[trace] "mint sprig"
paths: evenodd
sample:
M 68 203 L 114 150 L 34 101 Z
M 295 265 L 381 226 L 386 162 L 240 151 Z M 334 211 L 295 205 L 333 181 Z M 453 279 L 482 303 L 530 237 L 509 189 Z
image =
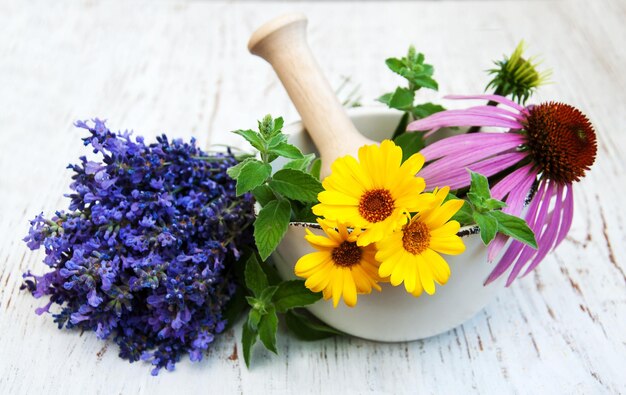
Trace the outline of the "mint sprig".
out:
M 266 260 L 279 244 L 287 230 L 290 221 L 306 221 L 312 219 L 311 208 L 317 201 L 317 194 L 323 190 L 319 178 L 321 163 L 313 154 L 304 155 L 296 146 L 288 143 L 288 136 L 282 133 L 283 119 L 279 117 L 275 119 L 268 115 L 258 122 L 258 131 L 248 130 L 233 131 L 248 141 L 258 152 L 259 159 L 251 157 L 228 169 L 228 175 L 237 181 L 236 188 L 237 195 L 251 192 L 261 207 L 254 225 L 255 242 L 262 260 Z M 283 168 L 273 173 L 271 163 L 279 157 L 289 159 Z
M 424 147 L 424 141 L 421 133 L 405 133 L 407 125 L 414 120 L 423 118 L 446 109 L 442 106 L 428 102 L 420 104 L 415 104 L 416 92 L 422 88 L 438 90 L 438 83 L 433 79 L 434 67 L 425 63 L 425 56 L 421 53 L 416 52 L 415 48 L 411 45 L 406 56 L 401 58 L 390 58 L 386 60 L 386 64 L 390 70 L 406 79 L 408 86 L 398 87 L 394 91 L 385 94 L 377 99 L 391 108 L 403 111 L 404 113 L 393 135 L 393 141 L 403 149 L 403 161 Z
M 243 325 L 241 342 L 242 341 L 244 360 L 248 368 L 250 363 L 251 351 L 258 340 L 270 351 L 277 354 L 276 337 L 279 319 L 278 313 L 290 313 L 292 309 L 309 305 L 321 299 L 321 293 L 313 293 L 304 286 L 304 281 L 294 280 L 280 282 L 275 279 L 275 275 L 267 275 L 270 268 L 266 266 L 262 267 L 253 253 L 246 262 L 244 275 L 246 286 L 252 295 L 246 297 L 250 309 L 246 320 Z M 332 333 L 333 329 L 328 329 L 328 333 Z
M 471 185 L 465 203 L 453 218 L 463 224 L 475 223 L 479 226 L 481 239 L 485 245 L 488 245 L 495 237 L 498 232 L 511 237 L 536 249 L 537 243 L 534 233 L 523 219 L 500 211 L 507 204 L 491 197 L 488 180 L 486 177 L 478 173 L 470 171 L 471 179 Z

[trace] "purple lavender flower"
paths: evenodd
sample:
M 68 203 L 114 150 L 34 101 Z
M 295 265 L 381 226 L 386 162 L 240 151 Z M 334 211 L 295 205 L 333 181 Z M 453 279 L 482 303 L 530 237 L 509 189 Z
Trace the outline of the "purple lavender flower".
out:
M 190 144 L 160 136 L 155 144 L 146 145 L 141 137 L 131 139 L 130 133 L 112 133 L 101 120 L 95 119 L 93 123 L 78 121 L 75 126 L 88 130 L 90 135 L 82 140 L 102 157 L 100 162 L 80 157 L 80 163 L 68 166 L 73 171 L 69 210 L 59 212 L 48 220 L 41 214 L 32 220 L 28 236 L 24 239 L 30 249 L 46 248 L 44 262 L 53 270 L 40 276 L 25 272 L 25 285 L 35 297 L 49 296 L 48 304 L 37 309 L 37 315 L 49 311 L 57 304 L 61 310 L 52 314 L 59 327 L 93 330 L 100 339 L 112 338 L 120 346 L 120 356 L 132 362 L 140 359 L 152 361 L 154 375 L 163 367 L 170 371 L 185 353 L 198 362 L 216 335 L 224 330 L 223 309 L 236 289 L 232 268 L 241 247 L 252 242 L 253 201 L 250 195 L 236 197 L 234 181 L 227 176 L 226 169 L 237 163 L 230 152 L 209 155 L 196 147 L 193 138 Z
M 474 96 L 447 96 L 452 99 L 479 99 L 490 100 L 509 108 L 482 105 L 462 110 L 447 110 L 408 124 L 408 130 L 433 132 L 443 127 L 462 126 L 496 127 L 508 129 L 508 133 L 490 133 L 486 132 L 466 134 L 446 138 L 426 147 L 421 152 L 430 163 L 420 172 L 429 189 L 447 184 L 452 189 L 467 187 L 471 183 L 467 168 L 496 180 L 491 191 L 494 198 L 505 201 L 508 206 L 502 210 L 510 214 L 523 217 L 534 232 L 538 241 L 538 250 L 514 240 L 507 248 L 485 283 L 493 281 L 513 266 L 507 280 L 507 285 L 511 284 L 526 265 L 524 275 L 532 271 L 550 251 L 561 243 L 569 231 L 573 216 L 573 200 L 572 183 L 580 179 L 595 161 L 597 147 L 595 132 L 589 121 L 579 110 L 566 104 L 551 102 L 525 107 L 499 95 L 478 95 Z M 489 246 L 489 260 L 493 261 L 506 244 L 508 238 L 499 234 Z M 527 210 L 523 212 L 524 204 L 538 178 L 537 191 L 528 204 Z

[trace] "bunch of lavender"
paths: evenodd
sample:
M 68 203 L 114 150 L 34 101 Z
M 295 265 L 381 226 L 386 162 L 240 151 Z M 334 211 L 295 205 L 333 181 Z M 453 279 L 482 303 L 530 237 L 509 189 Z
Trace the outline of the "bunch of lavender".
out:
M 222 312 L 236 288 L 232 267 L 240 255 L 239 247 L 252 243 L 253 199 L 249 194 L 236 197 L 235 183 L 225 171 L 237 162 L 230 152 L 208 155 L 196 147 L 193 138 L 189 144 L 178 140 L 169 141 L 165 135 L 157 138 L 157 143 L 146 145 L 140 136 L 132 140 L 128 132 L 116 134 L 107 129 L 104 122 L 96 119 L 93 123 L 77 122 L 75 126 L 88 130 L 91 135 L 82 140 L 102 156 L 102 162 L 95 162 L 81 156 L 81 163 L 68 166 L 74 173 L 69 211 L 59 211 L 49 220 L 40 215 L 31 221 L 29 235 L 24 239 L 32 250 L 45 246 L 44 263 L 54 270 L 39 276 L 27 272 L 25 285 L 37 299 L 48 294 L 50 302 L 37 310 L 38 315 L 48 311 L 53 304 L 61 305 L 60 312 L 52 314 L 59 327 L 93 330 L 100 339 L 112 338 L 120 347 L 120 356 L 130 361 L 149 360 L 155 367 L 151 374 L 156 375 L 163 366 L 170 371 L 183 354 L 189 353 L 191 361 L 198 361 L 218 333 L 223 332 L 226 322 Z

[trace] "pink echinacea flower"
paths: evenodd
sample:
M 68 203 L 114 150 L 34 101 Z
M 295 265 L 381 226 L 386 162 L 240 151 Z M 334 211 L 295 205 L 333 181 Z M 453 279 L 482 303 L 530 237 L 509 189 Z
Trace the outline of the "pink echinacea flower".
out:
M 419 174 L 426 182 L 427 190 L 446 184 L 453 190 L 470 186 L 468 169 L 488 177 L 497 178 L 491 189 L 492 197 L 504 201 L 508 205 L 502 210 L 509 214 L 522 217 L 534 232 L 538 243 L 537 250 L 516 240 L 510 243 L 487 279 L 486 284 L 491 282 L 513 267 L 507 278 L 507 286 L 511 284 L 525 267 L 524 276 L 532 271 L 547 254 L 561 243 L 571 227 L 573 216 L 573 182 L 579 180 L 595 161 L 597 147 L 595 131 L 586 116 L 570 105 L 554 102 L 524 107 L 504 97 L 496 95 L 477 95 L 473 96 L 447 96 L 451 99 L 475 99 L 490 100 L 504 107 L 482 105 L 460 110 L 447 110 L 408 124 L 408 131 L 428 131 L 428 135 L 443 127 L 468 126 L 505 128 L 507 132 L 483 132 L 464 134 L 443 139 L 428 146 L 421 151 L 428 163 Z M 488 258 L 493 261 L 507 243 L 507 237 L 500 234 L 489 244 Z M 537 189 L 528 202 L 534 185 Z

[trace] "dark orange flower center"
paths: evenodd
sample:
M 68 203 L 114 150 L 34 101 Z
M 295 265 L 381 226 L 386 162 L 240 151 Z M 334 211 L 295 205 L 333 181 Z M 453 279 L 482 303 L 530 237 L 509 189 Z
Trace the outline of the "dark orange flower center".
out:
M 350 267 L 359 263 L 361 259 L 362 253 L 361 248 L 357 246 L 356 242 L 343 241 L 339 246 L 333 249 L 331 255 L 332 259 L 336 265 L 344 267 Z
M 403 236 L 402 238 L 404 249 L 412 254 L 416 255 L 421 253 L 428 248 L 430 240 L 430 233 L 428 227 L 423 222 L 417 221 L 412 221 L 403 228 Z
M 374 189 L 364 193 L 360 200 L 358 209 L 361 216 L 369 222 L 374 223 L 382 221 L 391 215 L 395 207 L 395 202 L 390 192 L 385 189 Z
M 528 145 L 534 161 L 548 178 L 561 183 L 569 183 L 579 180 L 595 161 L 597 148 L 595 131 L 586 116 L 577 109 L 565 104 L 553 102 L 547 102 L 531 108 L 526 127 L 529 139 Z

